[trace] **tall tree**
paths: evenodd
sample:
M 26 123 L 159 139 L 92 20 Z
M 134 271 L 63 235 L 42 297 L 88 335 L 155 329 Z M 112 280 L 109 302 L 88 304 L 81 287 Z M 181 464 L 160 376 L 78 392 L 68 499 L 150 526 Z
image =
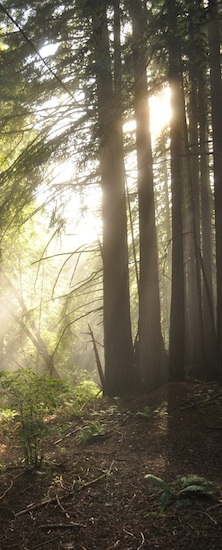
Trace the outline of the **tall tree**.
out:
M 139 294 L 139 321 L 138 330 L 139 362 L 142 391 L 150 391 L 162 384 L 166 375 L 164 371 L 164 346 L 161 332 L 160 311 L 157 240 L 155 220 L 155 210 L 153 180 L 153 165 L 150 126 L 150 118 L 148 98 L 147 67 L 146 40 L 147 16 L 145 4 L 140 0 L 131 0 L 130 7 L 132 19 L 133 35 L 135 81 L 134 88 L 135 101 L 136 141 L 138 179 L 140 259 Z
M 172 116 L 170 126 L 171 158 L 171 181 L 172 203 L 172 286 L 171 303 L 170 326 L 169 349 L 169 374 L 171 380 L 184 380 L 185 374 L 185 296 L 183 238 L 182 204 L 183 186 L 182 158 L 183 140 L 182 131 L 184 123 L 184 118 L 183 114 L 184 110 L 181 76 L 180 53 L 177 37 L 177 8 L 175 0 L 168 1 L 168 42 L 169 64 L 169 82 L 171 90 L 171 96 Z
M 213 288 L 213 275 L 212 262 L 213 258 L 212 249 L 212 223 L 213 219 L 212 204 L 212 194 L 210 186 L 209 156 L 208 133 L 208 114 L 207 87 L 206 83 L 207 79 L 206 68 L 198 77 L 198 109 L 199 131 L 200 156 L 201 210 L 202 258 L 201 256 L 203 281 L 203 319 L 206 345 L 207 379 L 214 379 L 217 377 L 216 356 L 216 335 Z
M 218 370 L 219 378 L 222 379 L 222 92 L 221 69 L 221 53 L 220 49 L 221 45 L 220 31 L 218 19 L 218 4 L 217 0 L 209 0 L 209 5 L 208 9 L 210 18 L 209 25 L 209 44 L 210 56 L 209 60 L 210 68 L 211 98 L 211 116 L 212 122 L 213 154 L 214 183 L 215 203 L 215 217 L 216 239 L 216 264 L 217 286 L 217 350 Z
M 102 256 L 103 264 L 104 308 L 104 341 L 105 363 L 105 394 L 110 395 L 120 395 L 132 389 L 133 353 L 130 313 L 127 231 L 126 209 L 125 178 L 121 113 L 120 105 L 116 105 L 112 72 L 110 52 L 106 2 L 101 0 L 90 6 L 93 29 L 93 42 L 97 88 L 100 153 L 101 182 L 103 195 L 102 202 L 103 236 Z

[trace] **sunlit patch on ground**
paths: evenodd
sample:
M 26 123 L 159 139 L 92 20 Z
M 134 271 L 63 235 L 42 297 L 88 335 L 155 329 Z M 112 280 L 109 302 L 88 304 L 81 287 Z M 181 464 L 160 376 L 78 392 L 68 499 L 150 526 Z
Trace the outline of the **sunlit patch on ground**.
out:
M 5 454 L 7 450 L 7 446 L 4 444 L 0 444 L 0 457 Z

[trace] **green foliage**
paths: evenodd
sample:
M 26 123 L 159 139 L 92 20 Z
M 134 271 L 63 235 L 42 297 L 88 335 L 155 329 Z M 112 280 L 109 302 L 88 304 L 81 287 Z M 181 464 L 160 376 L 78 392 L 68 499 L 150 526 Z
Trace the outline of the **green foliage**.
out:
M 91 439 L 105 434 L 106 432 L 106 425 L 101 423 L 97 421 L 91 421 L 81 428 L 81 430 L 76 437 L 77 442 L 81 444 L 81 443 L 85 443 Z
M 101 396 L 101 391 L 96 383 L 91 380 L 84 380 L 80 382 L 80 383 L 73 387 L 68 384 L 67 387 L 69 390 L 66 395 L 59 412 L 64 416 L 69 416 L 70 414 L 81 415 L 83 408 L 89 405 L 92 400 Z
M 146 476 L 145 474 L 145 479 L 152 483 L 157 487 L 158 495 L 158 505 L 161 511 L 164 511 L 172 502 L 174 494 L 171 485 L 166 482 L 161 478 L 158 477 L 151 474 L 147 474 Z
M 123 416 L 124 413 L 120 411 L 118 406 L 116 405 L 112 405 L 106 409 L 100 409 L 99 411 L 95 411 L 94 415 L 95 414 L 97 416 L 103 417 L 106 419 L 115 418 L 118 416 Z M 129 410 L 128 412 L 130 413 Z
M 41 467 L 43 457 L 42 450 L 42 443 L 47 431 L 47 424 L 44 417 L 59 408 L 70 395 L 70 389 L 65 383 L 60 380 L 56 380 L 43 376 L 39 376 L 29 370 L 21 369 L 14 373 L 1 373 L 0 378 L 0 395 L 2 402 L 2 406 L 5 405 L 5 414 L 1 413 L 1 417 L 14 417 L 19 426 L 19 436 L 23 449 L 25 461 L 27 466 L 37 468 Z M 11 407 L 11 415 L 8 411 L 9 406 Z
M 73 388 L 64 381 L 37 375 L 32 370 L 20 369 L 14 373 L 0 373 L 0 402 L 1 406 L 0 415 L 0 421 L 12 419 L 18 424 L 19 439 L 22 444 L 26 465 L 29 467 L 40 468 L 43 460 L 43 453 L 42 448 L 44 439 L 49 431 L 48 425 L 46 421 L 46 415 L 54 413 L 66 414 L 74 411 L 76 414 L 80 414 L 84 406 L 98 395 L 98 387 L 94 382 L 87 380 L 83 381 L 77 386 Z M 83 441 L 91 436 L 103 433 L 103 426 L 95 421 L 83 428 Z
M 211 497 L 215 496 L 215 486 L 214 482 L 210 481 L 203 477 L 200 477 L 194 474 L 190 474 L 190 475 L 180 478 L 180 483 L 182 488 L 179 493 L 180 496 L 191 496 L 195 494 L 196 495 Z
M 18 414 L 16 411 L 9 408 L 5 409 L 0 409 L 0 422 L 5 421 L 3 420 L 7 421 L 15 418 Z
M 156 411 L 154 411 L 151 407 L 147 406 L 145 406 L 143 410 L 136 413 L 137 416 L 143 417 L 149 419 L 151 419 L 155 417 L 156 415 Z
M 195 474 L 190 474 L 186 476 L 180 477 L 177 481 L 173 483 L 169 483 L 165 482 L 162 478 L 157 477 L 151 474 L 145 475 L 145 479 L 152 483 L 156 486 L 158 493 L 158 505 L 161 511 L 164 511 L 172 504 L 173 500 L 177 500 L 183 498 L 189 499 L 194 496 L 197 498 L 204 497 L 213 498 L 216 494 L 216 488 L 215 483 L 206 479 Z
M 159 416 L 163 416 L 167 412 L 160 408 L 154 409 L 148 405 L 144 407 L 143 410 L 137 412 L 136 415 L 142 417 L 149 419 L 152 419 Z
M 97 384 L 91 380 L 83 380 L 74 390 L 74 395 L 76 400 L 80 405 L 84 405 L 91 400 L 102 395 L 102 393 Z

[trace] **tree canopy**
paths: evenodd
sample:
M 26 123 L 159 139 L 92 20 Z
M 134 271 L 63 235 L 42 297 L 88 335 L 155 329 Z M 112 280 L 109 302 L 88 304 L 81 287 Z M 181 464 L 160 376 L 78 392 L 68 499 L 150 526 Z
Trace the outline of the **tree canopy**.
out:
M 204 1 L 86 0 L 59 3 L 55 0 L 24 2 L 3 0 L 0 4 L 0 97 L 1 113 L 0 136 L 1 146 L 0 161 L 1 297 L 2 315 L 0 331 L 2 368 L 10 369 L 18 362 L 20 367 L 27 361 L 35 369 L 46 369 L 50 375 L 75 377 L 76 370 L 99 368 L 104 394 L 111 395 L 150 391 L 170 379 L 183 380 L 188 376 L 208 380 L 221 378 L 222 364 L 222 298 L 221 155 L 222 101 L 221 66 L 221 6 L 217 0 Z M 158 111 L 152 113 L 152 97 L 159 97 L 169 111 L 167 97 L 170 101 L 171 116 L 160 122 L 155 136 L 151 124 L 152 116 L 158 118 Z

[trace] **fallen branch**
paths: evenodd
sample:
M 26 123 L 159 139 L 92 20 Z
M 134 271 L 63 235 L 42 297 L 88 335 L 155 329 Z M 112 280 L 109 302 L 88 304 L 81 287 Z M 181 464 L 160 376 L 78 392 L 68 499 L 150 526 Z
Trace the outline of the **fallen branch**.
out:
M 221 399 L 222 397 L 222 391 L 220 390 L 218 391 L 212 395 L 205 397 L 201 398 L 199 395 L 199 399 L 202 399 L 194 401 L 196 400 L 194 399 L 198 399 L 197 394 L 193 394 L 190 398 L 182 402 L 182 403 L 168 408 L 168 412 L 172 412 L 178 410 L 185 410 L 199 407 L 200 406 L 209 404 L 213 401 L 217 399 Z M 169 402 L 170 404 L 170 399 Z
M 54 442 L 54 445 L 56 445 L 60 443 L 66 439 L 67 438 L 73 435 L 82 429 L 82 427 L 80 427 L 76 428 L 76 429 L 69 432 L 63 437 Z
M 141 543 L 137 548 L 137 550 L 141 550 L 141 549 L 143 546 L 145 542 L 145 538 L 143 533 L 141 531 L 140 533 L 142 541 Z
M 44 499 L 39 502 L 38 503 L 29 505 L 28 507 L 16 513 L 15 516 L 16 517 L 26 514 L 44 506 L 58 502 L 58 497 L 56 494 L 56 496 L 49 499 Z M 105 478 L 107 474 L 103 474 L 98 477 L 84 484 L 77 487 L 77 490 L 80 491 L 93 485 L 99 481 Z M 75 489 L 73 489 L 73 490 L 59 497 L 59 501 L 66 500 L 72 497 L 75 491 Z
M 79 523 L 75 523 L 71 522 L 72 523 L 61 523 L 55 524 L 51 523 L 39 525 L 39 529 L 47 529 L 51 530 L 58 529 L 70 529 L 74 528 L 87 527 L 84 525 Z
M 92 341 L 94 352 L 99 376 L 103 392 L 105 389 L 105 378 L 102 367 L 98 351 L 96 343 L 93 332 L 89 324 L 88 325 L 89 331 Z
M 2 500 L 12 488 L 14 484 L 14 482 L 17 478 L 21 477 L 24 473 L 23 471 L 21 472 L 11 480 L 9 485 L 5 491 L 4 491 L 2 495 L 0 495 L 0 500 Z

